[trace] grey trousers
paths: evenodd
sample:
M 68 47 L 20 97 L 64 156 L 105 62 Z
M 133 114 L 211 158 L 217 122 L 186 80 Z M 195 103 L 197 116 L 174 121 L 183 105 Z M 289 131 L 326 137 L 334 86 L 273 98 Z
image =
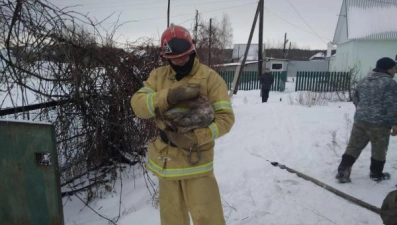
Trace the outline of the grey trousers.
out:
M 389 143 L 391 129 L 383 125 L 365 122 L 355 121 L 352 130 L 348 145 L 346 149 L 345 154 L 351 155 L 357 159 L 361 153 L 364 148 L 365 148 L 370 141 L 371 144 L 371 150 L 372 158 L 376 160 L 382 161 L 386 161 L 386 156 Z

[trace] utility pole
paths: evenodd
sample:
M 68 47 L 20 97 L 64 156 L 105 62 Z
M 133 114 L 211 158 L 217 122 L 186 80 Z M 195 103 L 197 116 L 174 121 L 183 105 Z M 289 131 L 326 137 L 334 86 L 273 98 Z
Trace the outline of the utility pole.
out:
M 170 0 L 168 0 L 168 4 L 167 17 L 167 29 L 169 27 L 170 17 Z
M 263 51 L 262 53 L 263 45 L 263 26 L 264 8 L 264 0 L 260 0 L 259 3 L 260 4 L 259 8 L 260 12 L 259 17 L 259 35 L 258 42 L 259 40 L 258 47 L 258 61 L 257 78 L 258 78 L 262 75 L 263 59 Z M 262 96 L 262 85 L 260 85 L 260 96 Z
M 259 39 L 258 48 L 258 72 L 257 76 L 259 77 L 262 73 L 263 59 L 262 55 L 263 53 L 262 48 L 263 50 L 263 28 L 264 10 L 264 0 L 260 0 L 259 4 L 260 4 L 259 11 L 260 9 L 259 22 L 259 36 L 258 41 Z
M 229 96 L 230 96 L 231 98 L 232 94 L 237 94 L 238 87 L 241 77 L 242 72 L 244 69 L 245 64 L 248 53 L 250 46 L 252 38 L 254 32 L 260 9 L 260 3 L 258 3 L 258 6 L 255 15 L 251 30 L 248 41 L 244 56 L 239 66 L 237 66 L 234 77 L 231 89 Z
M 284 56 L 285 60 L 288 56 L 289 52 L 291 49 L 291 41 L 289 44 L 289 47 L 285 54 L 285 58 Z
M 196 10 L 195 22 L 194 35 L 194 41 L 197 42 L 198 34 L 198 10 Z
M 284 42 L 284 46 L 283 44 L 284 48 L 283 46 L 284 60 L 286 57 L 286 44 L 287 44 L 289 40 L 287 38 L 287 33 L 285 33 Z
M 211 47 L 212 37 L 212 18 L 210 18 L 209 25 L 209 48 L 208 55 L 209 53 L 208 58 L 208 66 L 211 67 L 211 51 L 212 45 Z

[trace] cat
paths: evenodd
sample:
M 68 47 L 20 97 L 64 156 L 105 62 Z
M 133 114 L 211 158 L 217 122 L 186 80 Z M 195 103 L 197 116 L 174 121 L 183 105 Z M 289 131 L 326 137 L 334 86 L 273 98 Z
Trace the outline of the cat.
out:
M 162 120 L 168 130 L 175 132 L 182 133 L 186 133 L 192 130 L 199 128 L 203 128 L 209 126 L 213 121 L 215 117 L 215 111 L 210 100 L 204 95 L 199 95 L 198 97 L 187 101 L 187 104 L 189 111 L 172 113 L 173 114 L 161 113 L 157 109 L 155 110 L 156 118 Z

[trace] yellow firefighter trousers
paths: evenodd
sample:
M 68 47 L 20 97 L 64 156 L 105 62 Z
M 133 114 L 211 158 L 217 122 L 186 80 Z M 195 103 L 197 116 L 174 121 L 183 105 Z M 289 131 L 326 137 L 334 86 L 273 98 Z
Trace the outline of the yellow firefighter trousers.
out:
M 161 225 L 190 225 L 189 212 L 194 225 L 225 225 L 225 221 L 221 201 L 218 185 L 214 175 L 211 175 L 203 177 L 190 179 L 171 181 L 160 179 L 159 182 L 159 199 L 160 207 Z

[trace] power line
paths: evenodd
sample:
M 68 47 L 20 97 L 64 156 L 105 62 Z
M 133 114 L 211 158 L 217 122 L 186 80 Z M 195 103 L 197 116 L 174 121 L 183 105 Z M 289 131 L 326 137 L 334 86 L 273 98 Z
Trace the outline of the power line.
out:
M 219 9 L 211 10 L 202 12 L 202 13 L 206 13 L 211 12 L 220 11 L 226 9 L 237 8 L 243 6 L 255 4 L 259 4 L 258 3 L 257 1 L 248 3 L 245 4 L 237 5 L 229 7 L 227 7 Z
M 145 4 L 139 5 L 135 4 L 134 4 L 112 5 L 112 7 L 106 6 L 100 6 L 88 7 L 90 8 L 89 12 L 96 12 L 111 11 L 109 10 L 121 12 L 128 11 L 128 12 L 133 11 L 145 10 L 156 9 L 161 9 L 165 7 L 163 6 L 159 6 L 157 7 L 149 6 L 154 4 L 158 5 L 158 3 L 149 3 Z M 228 2 L 241 2 L 241 0 L 224 0 L 222 1 L 215 1 L 217 2 L 210 1 L 195 3 L 179 4 L 172 6 L 174 7 L 195 6 L 210 5 Z M 87 6 L 91 4 L 89 4 L 79 4 L 76 6 Z M 132 6 L 144 6 L 142 7 L 137 7 L 129 8 Z M 113 10 L 116 8 L 122 8 L 122 10 Z M 91 10 L 93 9 L 98 9 L 96 10 Z
M 309 28 L 322 42 L 326 43 L 321 36 L 317 34 L 317 33 L 309 24 L 298 11 L 289 0 L 286 0 L 298 15 L 302 20 Z
M 249 3 L 243 4 L 227 7 L 212 10 L 204 11 L 200 11 L 201 14 L 212 12 L 225 10 L 235 8 L 237 8 L 248 5 L 257 4 L 257 2 L 251 2 Z M 144 18 L 144 19 L 133 20 L 136 22 L 146 21 L 162 19 L 167 18 L 166 16 L 161 16 L 163 17 Z M 194 14 L 192 13 L 184 13 L 186 14 L 182 14 L 171 16 L 171 18 L 187 16 L 194 16 Z M 121 23 L 128 22 L 128 21 L 118 21 Z M 107 23 L 115 23 L 113 22 L 104 22 Z M 128 20 L 130 21 L 132 20 Z
M 192 18 L 188 19 L 177 24 L 180 25 L 181 25 L 189 21 L 191 21 L 195 20 L 195 18 Z
M 78 3 L 72 4 L 70 1 L 65 4 L 65 2 L 60 2 L 52 3 L 56 6 L 62 8 L 60 7 L 76 8 L 81 9 L 81 8 L 85 9 L 87 7 L 90 9 L 86 11 L 93 12 L 100 12 L 112 10 L 113 11 L 121 11 L 119 10 L 113 10 L 116 8 L 120 8 L 124 9 L 127 7 L 134 6 L 134 7 L 138 6 L 137 10 L 141 10 L 148 9 L 147 7 L 149 7 L 152 5 L 159 5 L 159 3 L 164 3 L 164 0 L 156 2 L 149 2 L 151 3 L 146 2 L 138 4 L 137 3 L 131 4 L 131 1 L 127 1 L 123 2 L 129 4 L 119 4 L 115 5 L 115 3 L 111 1 L 107 2 L 95 3 L 87 3 L 83 4 L 79 1 Z M 135 8 L 131 9 L 131 7 L 128 11 L 134 10 Z M 143 6 L 145 8 L 139 8 L 139 6 Z M 52 2 L 55 0 L 48 0 Z M 90 5 L 94 5 L 95 6 L 90 6 Z M 120 10 L 123 11 L 127 11 L 125 10 Z
M 287 20 L 281 17 L 275 13 L 271 10 L 265 7 L 266 10 L 281 20 L 282 20 L 287 23 L 296 28 L 304 32 L 315 35 L 313 32 L 306 30 L 300 27 L 295 24 L 294 24 Z M 329 38 L 323 37 L 321 37 L 325 39 L 330 40 Z
M 130 0 L 125 0 L 127 1 L 116 1 L 118 5 L 119 4 L 120 6 L 120 3 L 131 3 L 128 5 L 149 5 L 153 4 L 164 3 L 164 0 L 160 0 L 149 2 L 151 1 L 145 0 L 141 0 L 141 2 L 136 2 L 132 4 Z M 97 0 L 93 0 L 92 3 L 84 3 L 84 5 L 97 5 L 100 4 L 107 5 L 111 5 L 115 6 L 115 1 L 101 2 L 99 4 Z M 51 2 L 54 4 L 58 4 L 56 3 L 63 4 L 66 2 L 63 0 L 58 0 L 60 1 L 54 0 L 46 0 Z M 83 4 L 80 3 L 83 1 L 77 1 L 75 0 L 76 3 L 75 4 L 83 5 Z M 73 3 L 73 2 L 74 1 L 70 0 L 66 3 L 68 4 Z M 175 1 L 184 1 L 182 0 L 172 0 Z M 84 0 L 84 2 L 87 2 L 87 0 Z M 133 0 L 136 1 L 138 0 Z

